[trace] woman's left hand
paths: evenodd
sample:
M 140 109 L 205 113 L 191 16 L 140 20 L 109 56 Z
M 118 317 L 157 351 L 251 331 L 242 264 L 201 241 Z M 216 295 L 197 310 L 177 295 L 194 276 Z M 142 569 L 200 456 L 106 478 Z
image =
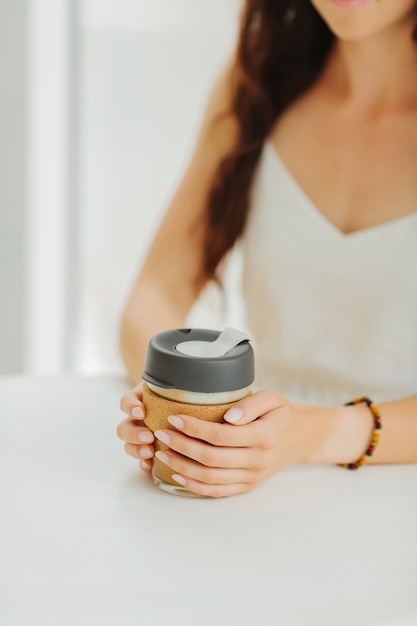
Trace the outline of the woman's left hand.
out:
M 248 491 L 292 463 L 313 462 L 320 459 L 322 449 L 336 410 L 319 407 L 292 404 L 285 398 L 271 391 L 260 391 L 235 404 L 224 416 L 226 423 L 213 423 L 185 415 L 170 416 L 168 420 L 175 428 L 154 432 L 155 437 L 168 446 L 168 450 L 156 452 L 156 456 L 174 471 L 174 479 L 193 493 L 214 497 L 228 496 Z M 314 414 L 321 416 L 319 420 L 314 419 Z

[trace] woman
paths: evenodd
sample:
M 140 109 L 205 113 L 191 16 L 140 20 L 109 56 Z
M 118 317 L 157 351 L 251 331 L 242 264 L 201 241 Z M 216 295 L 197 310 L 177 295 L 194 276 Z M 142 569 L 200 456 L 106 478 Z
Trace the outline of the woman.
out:
M 193 158 L 156 236 L 125 311 L 121 334 L 122 353 L 132 382 L 138 383 L 148 338 L 166 328 L 183 327 L 188 312 L 206 283 L 217 277 L 226 254 L 239 239 L 244 249 L 244 293 L 250 330 L 255 337 L 258 380 L 261 390 L 240 402 L 225 415 L 226 424 L 212 424 L 184 415 L 169 418 L 175 428 L 155 433 L 170 449 L 159 457 L 175 471 L 177 482 L 196 494 L 219 497 L 247 491 L 292 463 L 337 463 L 355 469 L 365 462 L 402 463 L 417 462 L 417 12 L 415 0 L 246 0 L 236 54 L 213 89 Z M 140 383 L 120 403 L 128 418 L 117 429 L 127 451 L 147 471 L 152 465 L 154 435 L 144 426 Z M 359 395 L 378 401 L 379 411 L 369 399 L 345 405 Z

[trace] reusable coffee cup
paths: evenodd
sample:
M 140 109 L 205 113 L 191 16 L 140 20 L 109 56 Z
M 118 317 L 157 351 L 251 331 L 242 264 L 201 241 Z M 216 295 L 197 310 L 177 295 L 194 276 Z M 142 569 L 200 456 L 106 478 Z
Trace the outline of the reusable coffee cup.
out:
M 185 414 L 213 422 L 222 422 L 225 412 L 239 400 L 252 393 L 251 386 L 254 380 L 254 355 L 248 336 L 239 330 L 227 328 L 222 331 L 207 329 L 173 329 L 155 335 L 150 341 L 147 349 L 143 375 L 143 400 L 146 410 L 145 424 L 152 431 L 174 427 L 166 419 L 171 415 Z M 164 491 L 173 494 L 196 497 L 172 478 L 173 471 L 155 457 L 153 464 L 152 475 L 155 485 Z M 156 440 L 154 445 L 156 451 L 166 449 L 166 445 Z

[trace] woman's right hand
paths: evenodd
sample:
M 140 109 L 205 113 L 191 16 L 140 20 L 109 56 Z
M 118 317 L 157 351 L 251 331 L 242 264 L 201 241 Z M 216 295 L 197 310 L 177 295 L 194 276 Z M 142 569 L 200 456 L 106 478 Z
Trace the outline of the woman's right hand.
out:
M 120 403 L 121 409 L 128 417 L 117 426 L 117 434 L 120 439 L 125 442 L 125 450 L 127 454 L 140 461 L 140 467 L 146 471 L 150 471 L 152 467 L 152 460 L 154 456 L 154 446 L 153 448 L 154 437 L 153 433 L 144 425 L 145 409 L 142 399 L 143 382 L 142 381 L 123 396 Z

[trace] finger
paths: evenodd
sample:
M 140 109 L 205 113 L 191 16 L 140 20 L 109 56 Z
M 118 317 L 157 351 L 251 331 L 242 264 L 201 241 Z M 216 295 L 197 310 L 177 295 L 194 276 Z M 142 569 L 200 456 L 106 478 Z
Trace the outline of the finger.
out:
M 144 405 L 134 393 L 129 393 L 122 397 L 120 405 L 122 411 L 127 415 L 133 419 L 143 420 L 145 415 L 145 409 Z
M 119 438 L 127 443 L 135 444 L 137 445 L 138 443 L 147 444 L 153 443 L 154 439 L 154 436 L 151 430 L 150 430 L 144 426 L 140 426 L 130 419 L 126 419 L 118 425 L 117 430 L 117 435 Z
M 131 417 L 135 419 L 143 419 L 145 414 L 145 408 L 142 401 L 142 383 L 141 383 L 127 393 L 122 396 L 120 403 L 120 407 L 122 411 Z
M 141 460 L 139 464 L 142 470 L 148 472 L 150 472 L 152 468 L 152 462 L 149 460 Z
M 136 459 L 143 460 L 151 459 L 154 455 L 154 450 L 152 446 L 148 446 L 146 445 L 142 446 L 134 445 L 129 443 L 125 443 L 125 449 L 126 453 Z
M 187 436 L 173 430 L 164 430 L 162 431 L 155 431 L 154 435 L 160 441 L 165 444 L 171 449 L 186 457 L 194 460 L 206 467 L 223 468 L 247 468 L 251 466 L 251 459 L 255 454 L 255 448 L 232 447 L 224 447 L 214 446 L 199 439 Z
M 191 437 L 202 440 L 216 446 L 223 447 L 255 447 L 263 445 L 264 437 L 259 428 L 257 422 L 247 424 L 246 428 L 237 428 L 233 425 L 225 423 L 215 423 L 182 414 L 175 416 L 169 416 L 167 419 L 176 429 Z
M 256 484 L 238 483 L 226 485 L 209 485 L 178 474 L 173 475 L 174 480 L 191 492 L 202 496 L 216 498 L 231 496 L 250 491 L 256 486 Z
M 239 425 L 247 424 L 272 411 L 280 408 L 286 404 L 286 399 L 279 395 L 269 390 L 262 390 L 237 402 L 234 406 L 225 413 L 224 418 L 228 423 Z
M 171 450 L 156 451 L 155 455 L 159 460 L 167 465 L 178 474 L 183 475 L 187 478 L 192 478 L 200 482 L 211 485 L 224 485 L 236 483 L 246 483 L 253 482 L 253 477 L 250 471 L 243 469 L 216 468 L 206 467 L 195 461 L 185 457 Z

